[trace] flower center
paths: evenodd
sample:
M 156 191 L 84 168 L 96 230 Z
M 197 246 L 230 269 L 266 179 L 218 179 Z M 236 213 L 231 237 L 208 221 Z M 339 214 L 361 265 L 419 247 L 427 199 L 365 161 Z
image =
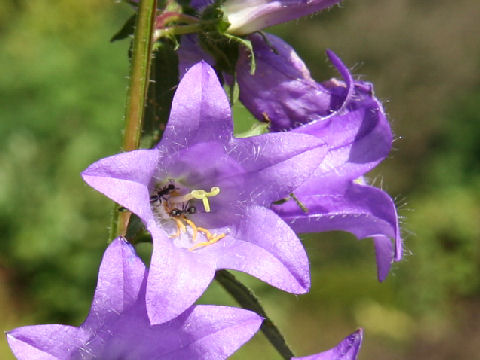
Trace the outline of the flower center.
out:
M 186 236 L 189 238 L 189 245 L 185 246 L 191 251 L 213 244 L 225 237 L 226 233 L 218 234 L 212 234 L 208 229 L 198 226 L 189 217 L 197 213 L 197 208 L 193 203 L 197 200 L 201 200 L 205 213 L 211 212 L 211 210 L 209 198 L 217 196 L 220 192 L 220 187 L 212 187 L 209 192 L 202 189 L 195 189 L 191 191 L 187 188 L 175 183 L 172 181 L 167 185 L 159 187 L 150 198 L 152 208 L 162 222 L 166 222 L 171 224 L 171 220 L 175 223 L 176 231 L 168 237 L 178 239 L 181 244 Z M 203 237 L 203 241 L 196 241 Z M 184 247 L 182 243 L 181 247 Z

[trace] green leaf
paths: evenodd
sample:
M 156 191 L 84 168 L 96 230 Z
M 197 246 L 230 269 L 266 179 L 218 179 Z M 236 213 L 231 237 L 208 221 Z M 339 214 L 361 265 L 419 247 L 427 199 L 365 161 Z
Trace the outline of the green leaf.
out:
M 248 137 L 260 135 L 269 132 L 269 124 L 267 123 L 254 123 L 250 129 L 242 133 L 236 135 L 237 138 L 246 138 Z
M 249 51 L 250 55 L 250 72 L 252 76 L 255 72 L 256 66 L 254 52 L 252 44 L 250 40 L 244 38 L 229 34 L 225 33 L 224 36 L 243 46 Z
M 131 37 L 134 33 L 135 26 L 136 20 L 136 13 L 135 13 L 126 21 L 121 29 L 115 34 L 113 36 L 110 40 L 110 42 L 114 42 L 115 41 L 124 39 L 128 37 Z
M 149 148 L 157 143 L 160 139 L 168 119 L 175 90 L 178 83 L 178 57 L 176 51 L 177 42 L 170 39 L 161 39 L 156 45 L 151 64 L 150 77 L 151 82 L 149 87 L 147 99 L 147 104 L 143 126 L 142 137 L 142 147 Z

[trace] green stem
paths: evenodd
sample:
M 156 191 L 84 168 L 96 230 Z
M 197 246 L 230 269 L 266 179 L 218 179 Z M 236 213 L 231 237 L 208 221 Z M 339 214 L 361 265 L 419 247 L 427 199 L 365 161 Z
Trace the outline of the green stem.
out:
M 286 343 L 285 339 L 276 326 L 267 315 L 261 304 L 251 290 L 235 278 L 232 274 L 225 270 L 220 270 L 216 272 L 215 278 L 220 284 L 237 302 L 242 308 L 252 310 L 264 318 L 261 328 L 261 330 L 283 359 L 290 360 L 294 355 L 293 353 Z
M 171 36 L 188 34 L 201 32 L 203 28 L 207 25 L 216 23 L 218 20 L 211 20 L 193 21 L 191 17 L 189 17 L 189 23 L 182 25 L 175 25 L 173 26 L 160 28 L 156 30 L 154 34 L 156 39 L 164 37 L 171 37 Z M 177 19 L 173 18 L 170 22 L 170 17 L 167 23 L 169 23 L 176 20 L 182 21 L 186 22 L 184 17 L 178 17 Z
M 132 55 L 130 73 L 130 80 L 127 92 L 125 115 L 125 128 L 123 142 L 123 151 L 130 151 L 138 148 L 141 134 L 142 122 L 150 77 L 149 76 L 155 20 L 156 0 L 140 0 L 138 8 L 138 13 L 132 47 Z M 110 240 L 114 240 L 112 237 L 125 235 L 131 213 L 127 211 L 119 211 L 118 205 L 115 205 L 114 210 Z
M 177 35 L 181 35 L 193 33 L 198 32 L 201 30 L 201 24 L 199 23 L 194 23 L 196 24 L 179 25 L 168 27 L 161 29 L 157 29 L 155 32 L 155 36 L 156 38 L 167 37 Z

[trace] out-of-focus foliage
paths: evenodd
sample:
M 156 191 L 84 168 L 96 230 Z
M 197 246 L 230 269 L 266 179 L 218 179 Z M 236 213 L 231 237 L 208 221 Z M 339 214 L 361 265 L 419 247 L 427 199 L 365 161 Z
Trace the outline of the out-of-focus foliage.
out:
M 126 61 L 127 44 L 108 44 L 109 37 L 127 14 L 126 9 L 107 2 L 89 1 L 78 2 L 64 0 L 53 3 L 49 1 L 10 1 L 0 3 L 0 118 L 0 237 L 0 322 L 2 330 L 35 322 L 79 322 L 86 313 L 96 281 L 96 273 L 105 244 L 111 204 L 84 185 L 79 175 L 80 171 L 96 159 L 119 149 L 128 65 Z M 5 341 L 1 340 L 0 359 L 11 358 Z
M 397 137 L 392 154 L 370 177 L 398 199 L 408 254 L 383 284 L 376 283 L 373 247 L 370 241 L 357 242 L 349 234 L 333 233 L 304 236 L 304 243 L 312 261 L 312 292 L 298 298 L 268 287 L 246 276 L 242 276 L 255 290 L 299 356 L 331 347 L 358 326 L 365 327 L 366 335 L 360 359 L 475 359 L 480 338 L 480 279 L 480 63 L 479 28 L 480 4 L 474 1 L 416 0 L 346 0 L 340 8 L 273 29 L 296 47 L 318 81 L 337 75 L 327 64 L 324 50 L 331 47 L 361 78 L 374 82 L 377 95 L 383 99 Z M 88 310 L 102 253 L 106 243 L 111 203 L 82 183 L 79 172 L 96 159 L 119 152 L 126 87 L 128 41 L 108 42 L 132 12 L 127 5 L 93 0 L 75 1 L 18 0 L 0 2 L 0 190 L 0 329 L 43 322 L 80 324 Z M 275 359 L 279 358 L 260 334 L 232 358 Z M 207 303 L 234 304 L 215 284 L 201 300 Z M 252 119 L 241 107 L 235 110 L 238 129 L 245 130 Z M 4 340 L 0 344 L 0 359 L 13 359 Z M 142 244 L 142 253 L 148 253 L 148 245 Z

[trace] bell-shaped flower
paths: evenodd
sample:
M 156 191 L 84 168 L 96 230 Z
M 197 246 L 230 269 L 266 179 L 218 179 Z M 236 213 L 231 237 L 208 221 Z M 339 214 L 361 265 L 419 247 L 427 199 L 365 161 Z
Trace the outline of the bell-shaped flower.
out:
M 201 305 L 189 308 L 177 318 L 160 325 L 150 325 L 146 309 L 145 297 L 146 279 L 148 272 L 130 244 L 118 237 L 106 250 L 99 270 L 97 286 L 89 315 L 83 324 L 78 327 L 56 324 L 25 326 L 7 332 L 7 341 L 18 360 L 87 360 L 150 359 L 163 360 L 226 359 L 254 335 L 262 323 L 262 318 L 250 311 L 230 307 Z M 168 294 L 168 284 L 165 284 L 167 296 L 179 296 L 174 293 Z
M 306 66 L 291 47 L 276 36 L 265 34 L 268 44 L 262 36 L 255 34 L 250 36 L 256 56 L 256 71 L 254 75 L 250 74 L 247 51 L 242 54 L 237 65 L 237 74 L 241 102 L 259 119 L 268 119 L 272 131 L 286 131 L 314 135 L 328 144 L 328 154 L 319 161 L 319 166 L 310 180 L 294 191 L 297 198 L 308 210 L 302 209 L 292 200 L 273 208 L 297 232 L 318 232 L 334 230 L 348 231 L 360 238 L 372 237 L 375 243 L 379 280 L 383 281 L 388 274 L 392 261 L 399 261 L 402 256 L 402 245 L 395 205 L 390 197 L 383 191 L 366 184 L 363 175 L 372 169 L 388 155 L 392 144 L 392 133 L 381 103 L 374 97 L 372 84 L 366 82 L 354 81 L 348 69 L 332 51 L 326 51 L 330 60 L 342 76 L 343 80 L 332 79 L 318 84 L 312 79 Z
M 230 24 L 228 31 L 233 34 L 243 35 L 255 32 L 274 25 L 296 19 L 325 9 L 335 4 L 340 2 L 340 0 L 277 0 L 226 0 L 221 7 Z
M 331 349 L 327 351 L 320 353 L 304 357 L 296 357 L 291 360 L 357 360 L 359 351 L 361 346 L 363 335 L 363 331 L 364 330 L 360 329 L 355 332 L 351 334 L 341 341 L 338 345 Z
M 289 21 L 318 12 L 339 3 L 342 0 L 227 0 L 222 3 L 221 8 L 230 25 L 227 31 L 232 34 L 239 35 L 244 35 L 252 33 L 277 24 Z M 202 9 L 206 6 L 214 3 L 214 0 L 192 0 L 191 5 L 198 9 Z
M 172 319 L 189 307 L 204 291 L 212 280 L 217 269 L 231 269 L 245 272 L 285 291 L 298 294 L 307 292 L 310 286 L 309 265 L 303 246 L 295 233 L 270 207 L 272 202 L 285 197 L 310 177 L 327 151 L 322 140 L 312 135 L 284 133 L 271 133 L 243 139 L 234 137 L 229 103 L 213 69 L 203 62 L 192 67 L 180 83 L 173 100 L 171 114 L 162 140 L 155 148 L 118 154 L 98 161 L 87 168 L 82 175 L 88 184 L 139 216 L 153 236 L 153 250 L 146 297 L 148 314 L 152 323 L 160 323 Z
M 402 257 L 402 243 L 395 206 L 390 196 L 383 191 L 367 184 L 363 176 L 381 162 L 389 153 L 392 143 L 392 133 L 382 105 L 374 96 L 372 83 L 354 80 L 348 69 L 332 51 L 326 51 L 329 58 L 344 80 L 333 79 L 320 83 L 315 82 L 311 77 L 307 67 L 291 46 L 276 36 L 269 34 L 253 34 L 248 37 L 252 42 L 256 63 L 255 74 L 250 73 L 249 51 L 242 51 L 236 67 L 236 78 L 239 85 L 240 99 L 247 109 L 259 120 L 269 122 L 271 131 L 309 134 L 317 137 L 328 144 L 327 156 L 318 159 L 319 166 L 310 180 L 294 191 L 297 198 L 306 206 L 302 209 L 295 201 L 273 206 L 274 210 L 297 232 L 318 232 L 334 230 L 348 231 L 360 238 L 373 238 L 376 251 L 378 279 L 382 282 L 388 274 L 393 261 L 399 261 Z M 194 62 L 204 59 L 213 64 L 213 59 L 202 50 L 195 36 L 183 36 L 179 54 L 179 70 L 182 75 Z

